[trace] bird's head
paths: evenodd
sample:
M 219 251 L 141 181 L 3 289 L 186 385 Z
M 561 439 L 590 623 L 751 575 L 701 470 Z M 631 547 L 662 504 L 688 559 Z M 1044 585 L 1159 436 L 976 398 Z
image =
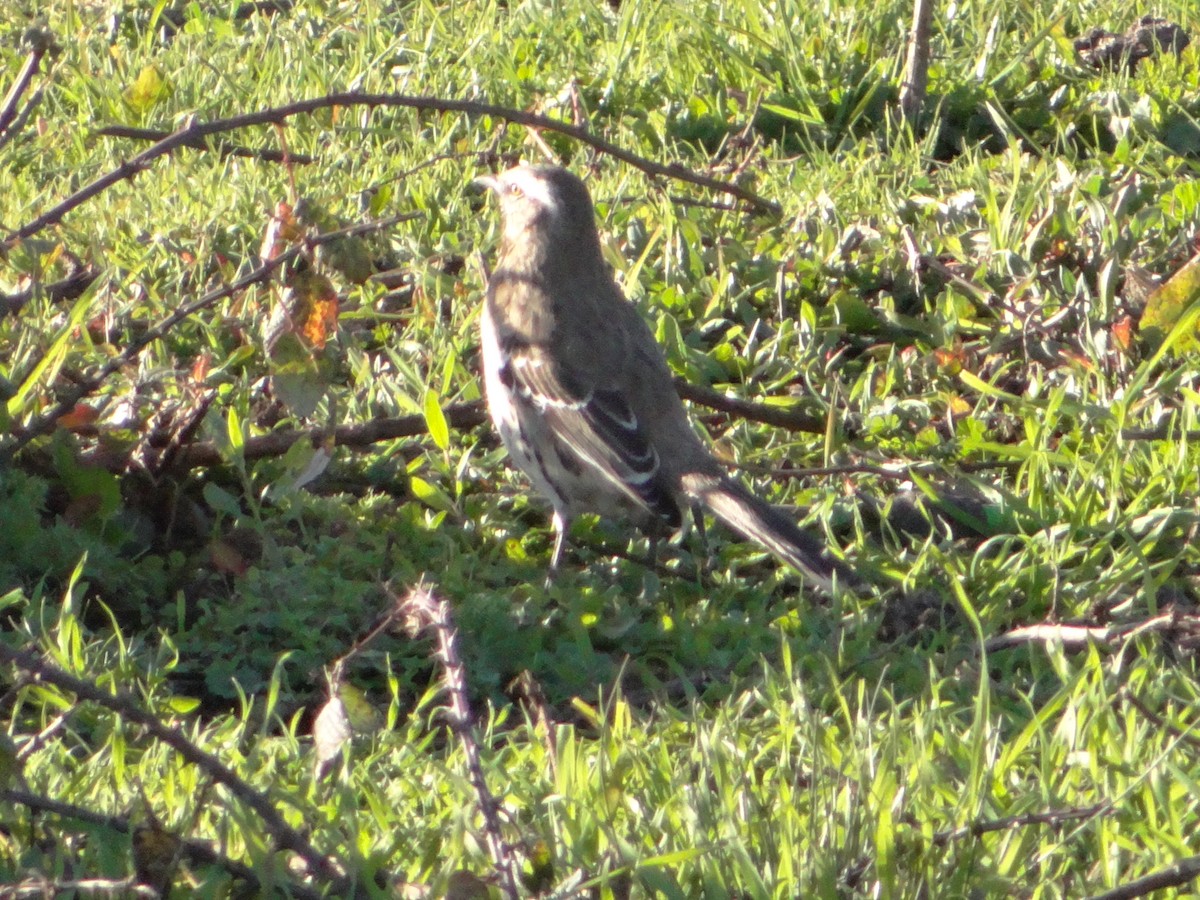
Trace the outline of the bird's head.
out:
M 490 189 L 499 199 L 505 246 L 512 247 L 533 240 L 552 243 L 560 241 L 596 243 L 595 219 L 592 203 L 586 187 L 578 177 L 562 167 L 519 165 L 497 175 L 476 178 L 474 184 Z

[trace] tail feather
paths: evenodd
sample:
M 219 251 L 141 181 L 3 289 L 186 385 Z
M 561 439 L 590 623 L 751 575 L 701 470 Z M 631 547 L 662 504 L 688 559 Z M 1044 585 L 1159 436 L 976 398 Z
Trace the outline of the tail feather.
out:
M 802 529 L 779 510 L 759 499 L 741 485 L 729 478 L 706 475 L 690 475 L 683 478 L 683 486 L 689 497 L 702 504 L 719 520 L 744 537 L 758 543 L 819 587 L 832 593 L 835 583 L 842 588 L 857 588 L 865 585 L 865 581 L 854 570 L 831 554 L 823 541 Z

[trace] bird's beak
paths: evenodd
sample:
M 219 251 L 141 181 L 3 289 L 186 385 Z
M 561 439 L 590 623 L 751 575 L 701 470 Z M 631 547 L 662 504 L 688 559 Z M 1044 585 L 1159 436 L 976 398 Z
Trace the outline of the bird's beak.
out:
M 472 180 L 471 185 L 479 191 L 490 190 L 498 193 L 500 185 L 498 178 L 492 175 L 483 175 Z

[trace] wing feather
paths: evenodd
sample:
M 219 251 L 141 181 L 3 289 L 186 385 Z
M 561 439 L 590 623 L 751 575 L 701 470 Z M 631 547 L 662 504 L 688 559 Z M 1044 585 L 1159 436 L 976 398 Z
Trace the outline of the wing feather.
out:
M 532 405 L 545 417 L 553 432 L 577 457 L 638 503 L 678 527 L 681 517 L 677 500 L 662 474 L 660 458 L 633 410 L 620 392 L 571 383 L 539 345 L 514 343 L 508 347 L 508 375 L 517 396 Z

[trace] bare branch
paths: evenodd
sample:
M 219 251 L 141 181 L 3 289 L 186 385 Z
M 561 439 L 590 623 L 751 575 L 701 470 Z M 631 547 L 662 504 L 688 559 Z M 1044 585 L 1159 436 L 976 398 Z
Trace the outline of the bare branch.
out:
M 39 293 L 46 296 L 53 302 L 73 300 L 81 296 L 100 274 L 94 266 L 76 260 L 65 278 L 47 284 L 32 286 L 11 294 L 0 294 L 0 316 L 5 313 L 16 315 L 31 300 Z
M 930 38 L 934 0 L 915 0 L 912 28 L 910 32 L 904 79 L 899 101 L 902 114 L 905 120 L 911 124 L 915 123 L 920 113 L 927 89 L 930 54 Z
M 1132 900 L 1171 887 L 1177 887 L 1188 884 L 1200 876 L 1200 855 L 1183 859 L 1171 866 L 1157 871 L 1109 891 L 1094 896 L 1089 900 Z
M 21 99 L 40 70 L 42 59 L 55 48 L 52 35 L 48 31 L 36 30 L 30 33 L 30 50 L 22 67 L 0 107 L 0 146 L 12 136 L 5 137 L 5 132 L 10 130 L 18 118 L 18 109 Z M 40 99 L 40 94 L 36 93 L 21 113 L 21 120 L 27 117 L 29 109 Z
M 1106 645 L 1127 640 L 1139 634 L 1150 631 L 1162 631 L 1174 627 L 1178 622 L 1178 615 L 1172 611 L 1145 620 L 1117 625 L 1095 626 L 1078 624 L 1042 623 L 1019 627 L 988 640 L 984 648 L 990 652 L 1030 643 L 1060 644 L 1069 649 L 1081 649 L 1092 644 Z
M 678 394 L 682 398 L 737 417 L 794 431 L 822 434 L 826 431 L 826 419 L 787 409 L 752 402 L 729 396 L 713 389 L 690 383 L 681 378 L 676 378 L 674 383 Z
M 941 846 L 966 837 L 977 837 L 988 833 L 1035 825 L 1047 825 L 1055 827 L 1071 822 L 1112 814 L 1116 809 L 1108 801 L 1091 806 L 1071 808 L 1021 814 L 997 819 L 979 821 L 962 827 L 935 832 L 932 836 L 933 845 Z
M 7 236 L 6 243 L 26 238 L 60 221 L 70 212 L 115 184 L 132 178 L 149 167 L 157 159 L 179 148 L 193 145 L 217 134 L 262 125 L 280 124 L 294 116 L 310 114 L 323 109 L 355 106 L 408 108 L 433 112 L 458 112 L 470 116 L 489 116 L 533 128 L 561 133 L 629 164 L 649 175 L 684 181 L 741 199 L 761 212 L 778 215 L 781 209 L 777 204 L 737 185 L 696 173 L 677 163 L 666 165 L 641 157 L 589 132 L 584 128 L 520 110 L 487 103 L 398 94 L 373 94 L 358 92 L 341 92 L 209 122 L 191 121 L 178 130 L 56 204 L 29 223 Z
M 805 414 L 728 396 L 713 389 L 689 384 L 680 379 L 674 383 L 682 398 L 733 416 L 795 431 L 824 432 L 824 427 L 816 429 L 817 418 Z M 351 448 L 365 448 L 382 441 L 425 435 L 429 429 L 424 415 L 409 415 L 338 426 L 332 430 L 333 445 Z M 242 450 L 243 458 L 250 460 L 283 456 L 296 442 L 307 439 L 316 444 L 324 442 L 331 434 L 325 426 L 304 430 L 283 430 L 248 438 Z M 171 465 L 160 467 L 186 470 L 220 464 L 224 459 L 221 448 L 212 441 L 178 446 Z M 445 407 L 444 413 L 451 428 L 465 430 L 477 427 L 488 419 L 482 400 Z M 900 478 L 900 471 L 878 470 L 869 466 L 849 466 L 797 471 L 763 469 L 762 474 L 781 477 L 810 476 L 856 472 L 869 472 Z M 128 458 L 99 456 L 90 461 L 112 471 L 123 471 L 128 465 Z M 756 472 L 756 467 L 739 467 Z
M 112 711 L 125 720 L 141 727 L 155 739 L 169 746 L 257 814 L 278 847 L 292 851 L 300 858 L 311 873 L 338 893 L 348 889 L 346 875 L 335 861 L 319 852 L 302 833 L 289 825 L 267 797 L 251 786 L 217 757 L 199 748 L 186 737 L 180 729 L 166 724 L 154 715 L 142 708 L 136 698 L 124 691 L 108 692 L 67 672 L 30 652 L 0 643 L 0 662 L 12 665 L 45 682 Z
M 0 900 L 20 900 L 25 897 L 41 899 L 62 896 L 110 897 L 116 898 L 143 897 L 152 900 L 162 895 L 150 885 L 139 884 L 134 875 L 123 879 L 88 879 L 59 881 L 43 876 L 33 876 L 14 884 L 0 887 Z
M 204 141 L 198 139 L 182 145 L 193 149 L 204 150 L 215 149 L 221 157 L 230 156 L 255 159 L 267 162 L 305 165 L 317 162 L 315 157 L 305 154 L 292 153 L 274 149 L 255 149 L 221 142 L 211 147 Z M 140 140 L 161 141 L 171 137 L 171 132 L 155 129 L 150 129 L 121 125 L 111 125 L 96 129 L 94 135 Z
M 1190 732 L 1195 729 L 1183 730 L 1166 720 L 1148 706 L 1125 685 L 1118 697 L 1127 701 L 1154 725 L 1156 729 L 1162 730 L 1194 748 L 1200 749 L 1200 738 Z

